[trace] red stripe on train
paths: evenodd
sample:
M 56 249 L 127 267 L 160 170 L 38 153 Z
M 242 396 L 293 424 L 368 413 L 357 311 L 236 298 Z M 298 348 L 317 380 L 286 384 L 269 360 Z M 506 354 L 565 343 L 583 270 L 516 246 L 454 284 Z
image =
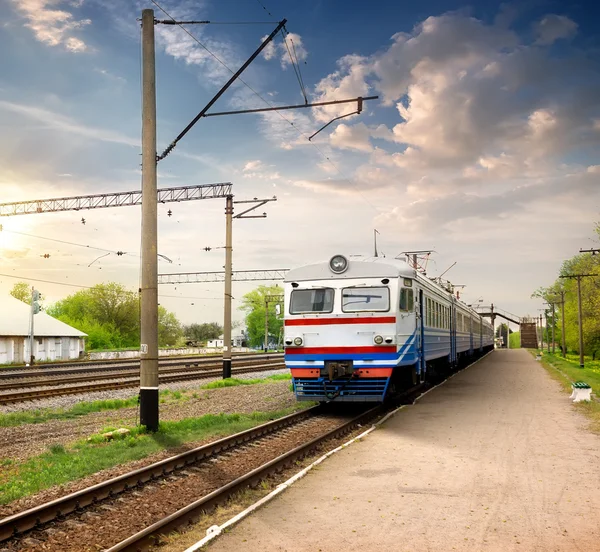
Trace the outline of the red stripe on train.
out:
M 290 319 L 284 320 L 284 325 L 287 326 L 322 325 L 363 324 L 388 323 L 396 323 L 396 317 L 390 316 L 385 317 L 366 317 L 344 318 L 317 318 L 295 319 Z
M 343 354 L 366 353 L 397 353 L 396 345 L 391 346 L 373 346 L 351 347 L 287 347 L 284 354 L 288 355 L 324 354 Z
M 360 377 L 365 378 L 386 377 L 390 377 L 392 374 L 393 368 L 360 368 L 355 371 Z M 291 374 L 293 378 L 318 378 L 320 375 L 320 369 L 309 368 L 291 368 Z

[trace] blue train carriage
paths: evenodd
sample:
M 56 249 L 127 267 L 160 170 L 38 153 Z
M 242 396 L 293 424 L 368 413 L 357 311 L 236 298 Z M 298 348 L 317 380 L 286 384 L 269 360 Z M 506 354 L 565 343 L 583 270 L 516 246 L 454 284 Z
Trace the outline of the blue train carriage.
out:
M 285 281 L 285 362 L 292 375 L 297 400 L 382 402 L 387 394 L 425 380 L 429 374 L 456 366 L 483 352 L 489 342 L 493 344 L 493 336 L 483 339 L 485 325 L 477 313 L 456 300 L 452 293 L 433 282 L 401 260 L 375 257 L 354 257 L 350 259 L 338 254 L 329 261 L 301 267 L 288 272 Z M 457 316 L 460 312 L 461 327 L 457 327 Z

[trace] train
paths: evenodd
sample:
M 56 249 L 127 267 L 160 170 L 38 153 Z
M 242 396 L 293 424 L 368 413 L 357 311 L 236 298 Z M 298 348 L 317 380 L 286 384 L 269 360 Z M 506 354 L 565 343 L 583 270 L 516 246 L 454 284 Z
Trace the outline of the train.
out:
M 291 372 L 295 396 L 298 401 L 383 402 L 388 397 L 423 382 L 436 380 L 484 355 L 494 347 L 493 327 L 490 322 L 458 298 L 450 284 L 432 279 L 406 261 L 398 258 L 348 256 L 337 254 L 327 261 L 298 267 L 287 272 L 284 282 L 284 335 L 285 365 Z

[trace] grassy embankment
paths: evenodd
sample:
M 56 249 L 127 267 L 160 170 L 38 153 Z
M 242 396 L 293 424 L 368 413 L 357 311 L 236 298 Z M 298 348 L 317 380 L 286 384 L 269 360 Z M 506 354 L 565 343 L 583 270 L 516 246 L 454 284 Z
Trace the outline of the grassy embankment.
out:
M 78 403 L 70 409 L 42 409 L 6 414 L 0 414 L 0 427 L 11 427 L 24 424 L 39 423 L 54 420 L 63 420 L 74 419 L 91 413 L 117 410 L 137 406 L 137 396 L 126 399 L 112 399 Z M 291 379 L 291 374 L 276 374 L 260 379 L 243 379 L 232 378 L 225 380 L 220 380 L 202 385 L 197 388 L 183 391 L 174 391 L 164 390 L 160 391 L 160 404 L 171 404 L 175 402 L 199 398 L 198 390 L 203 390 L 244 385 L 262 384 Z
M 213 440 L 241 431 L 311 406 L 313 403 L 299 403 L 289 408 L 275 411 L 256 412 L 251 414 L 208 414 L 200 417 L 174 421 L 161 422 L 159 431 L 153 434 L 147 433 L 143 427 L 128 427 L 130 434 L 120 439 L 108 441 L 101 435 L 116 428 L 107 427 L 97 434 L 69 445 L 52 445 L 47 452 L 18 463 L 8 459 L 0 460 L 0 504 L 6 504 L 19 498 L 33 494 L 47 488 L 83 478 L 99 471 L 145 458 L 160 451 L 172 449 L 188 443 Z M 133 406 L 137 403 L 135 398 L 128 400 L 98 401 L 92 403 L 82 403 L 70 410 L 58 411 L 36 411 L 35 416 L 31 413 L 8 414 L 0 417 L 1 425 L 16 425 L 16 422 L 27 423 L 33 419 L 38 422 L 54 419 L 65 419 L 103 410 Z M 217 381 L 203 385 L 200 389 L 210 389 L 243 385 L 254 385 L 290 379 L 288 374 L 278 374 L 264 379 L 242 380 L 233 379 Z M 161 403 L 166 395 L 172 402 L 191 399 L 197 393 L 163 391 Z
M 600 361 L 586 357 L 583 369 L 579 367 L 579 356 L 568 354 L 566 359 L 563 359 L 559 352 L 555 354 L 544 352 L 542 356 L 542 364 L 554 379 L 560 382 L 565 391 L 571 393 L 571 382 L 584 381 L 592 387 L 592 391 L 597 397 L 600 396 Z M 590 429 L 596 433 L 600 433 L 600 402 L 593 400 L 589 402 L 581 402 L 574 405 L 591 421 Z
M 105 469 L 142 459 L 152 454 L 177 447 L 187 443 L 212 440 L 236 433 L 307 407 L 309 403 L 298 403 L 292 407 L 274 412 L 256 412 L 252 414 L 210 414 L 199 417 L 169 422 L 161 422 L 158 432 L 151 434 L 147 433 L 143 427 L 130 427 L 131 434 L 119 440 L 107 441 L 100 434 L 116 428 L 109 428 L 87 440 L 79 441 L 69 446 L 53 445 L 48 452 L 31 458 L 21 463 L 14 463 L 8 459 L 0 461 L 0 504 L 6 504 L 19 498 L 33 494 L 47 488 L 79 479 Z

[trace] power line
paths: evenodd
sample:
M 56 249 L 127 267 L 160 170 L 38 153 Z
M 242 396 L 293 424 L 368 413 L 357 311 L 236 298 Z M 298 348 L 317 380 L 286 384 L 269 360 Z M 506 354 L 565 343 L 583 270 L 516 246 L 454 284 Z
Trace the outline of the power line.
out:
M 263 9 L 270 17 L 274 17 L 265 6 L 261 1 L 262 0 L 256 0 Z
M 114 253 L 120 256 L 123 255 L 127 255 L 131 254 L 126 252 L 120 251 L 110 250 L 93 246 L 57 239 L 40 236 L 35 235 L 17 231 L 9 230 L 2 228 L 2 231 L 10 233 L 15 234 L 21 235 L 33 238 L 55 242 L 69 245 L 74 246 L 86 248 L 109 253 Z
M 300 72 L 300 68 L 297 62 L 297 55 L 295 61 L 291 51 L 288 44 L 286 35 L 284 34 L 284 30 L 280 33 L 282 34 L 282 38 L 289 56 L 293 68 L 297 79 L 300 86 L 301 92 L 305 100 L 305 103 L 308 103 L 308 100 L 303 81 Z M 294 51 L 295 54 L 295 48 Z
M 21 280 L 39 282 L 60 285 L 80 288 L 91 289 L 91 286 L 85 286 L 76 284 L 72 284 L 63 282 L 51 281 L 42 279 L 38 279 L 20 276 L 17 276 L 5 274 L 0 274 L 0 277 L 5 277 L 17 279 Z
M 169 25 L 192 25 L 196 24 L 213 25 L 252 25 L 267 24 L 271 25 L 274 21 L 259 21 L 237 22 L 218 22 L 206 20 L 200 21 L 191 20 L 189 21 L 177 21 L 172 19 L 170 20 L 155 20 L 155 23 Z M 157 6 L 156 2 L 154 2 Z
M 245 81 L 239 75 L 237 79 L 243 84 L 266 105 L 271 108 L 286 122 L 293 128 L 313 146 L 321 156 L 324 159 L 334 168 L 337 173 L 347 181 L 352 184 L 359 194 L 370 207 L 379 214 L 379 209 L 377 209 L 361 191 L 357 184 L 343 172 L 338 167 L 314 142 L 310 141 L 308 136 L 303 132 L 291 121 L 287 118 Z M 206 46 L 194 35 L 181 25 L 178 26 L 204 49 L 219 63 L 233 75 L 235 72 L 224 62 Z M 173 21 L 175 20 L 165 9 L 160 6 L 156 0 L 151 0 L 163 13 Z M 258 0 L 257 0 L 264 10 L 272 16 L 265 6 Z

